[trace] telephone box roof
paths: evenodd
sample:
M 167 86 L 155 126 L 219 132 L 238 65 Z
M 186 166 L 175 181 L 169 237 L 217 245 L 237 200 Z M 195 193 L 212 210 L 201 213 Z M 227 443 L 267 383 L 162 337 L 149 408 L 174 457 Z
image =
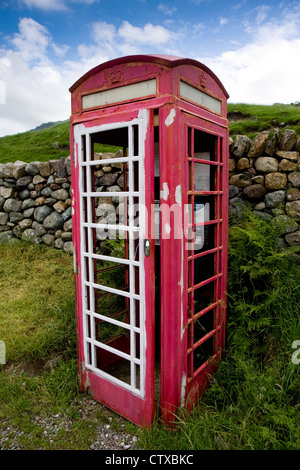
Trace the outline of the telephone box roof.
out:
M 229 96 L 226 90 L 223 85 L 215 74 L 206 66 L 195 59 L 185 58 L 169 55 L 131 55 L 114 59 L 103 63 L 93 68 L 76 81 L 70 88 L 69 90 L 71 93 L 76 90 L 77 87 L 90 77 L 103 70 L 117 66 L 123 64 L 130 63 L 134 63 L 149 62 L 164 66 L 164 67 L 173 68 L 183 65 L 189 65 L 197 67 L 202 70 L 208 73 L 217 84 L 219 85 L 228 100 Z

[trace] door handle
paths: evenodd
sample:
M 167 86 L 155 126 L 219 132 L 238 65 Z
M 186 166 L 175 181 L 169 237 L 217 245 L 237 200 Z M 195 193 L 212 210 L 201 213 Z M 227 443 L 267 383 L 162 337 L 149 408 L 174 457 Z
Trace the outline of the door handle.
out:
M 151 246 L 150 241 L 149 239 L 145 239 L 144 242 L 144 255 L 146 256 L 150 256 L 151 250 Z

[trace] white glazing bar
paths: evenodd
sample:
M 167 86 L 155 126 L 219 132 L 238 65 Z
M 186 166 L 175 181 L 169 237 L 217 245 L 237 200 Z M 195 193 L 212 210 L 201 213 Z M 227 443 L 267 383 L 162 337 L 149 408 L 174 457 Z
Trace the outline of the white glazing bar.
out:
M 95 288 L 118 295 L 129 298 L 132 297 L 137 300 L 141 299 L 139 298 L 141 297 L 137 294 L 133 294 L 133 293 L 120 290 L 110 287 L 95 283 L 95 282 L 84 281 L 84 285 L 86 285 Z
M 140 333 L 140 328 L 136 327 L 132 327 L 131 325 L 120 321 L 110 317 L 87 310 L 87 312 L 86 310 L 87 315 L 91 315 L 98 319 L 102 320 L 106 322 L 123 328 L 129 330 L 132 328 L 135 333 Z
M 92 160 L 89 162 L 83 162 L 82 165 L 85 166 L 93 166 L 101 164 L 101 165 L 105 166 L 106 164 L 121 163 L 128 163 L 129 161 L 129 157 L 115 157 L 117 158 L 104 159 Z M 132 161 L 137 161 L 139 160 L 139 156 L 134 156 L 134 154 L 131 158 Z
M 109 345 L 96 340 L 95 340 L 91 342 L 96 346 L 100 348 L 110 352 L 129 361 L 130 361 L 130 355 L 122 351 L 110 346 Z M 140 360 L 136 358 L 135 361 L 136 364 L 140 364 Z
M 134 222 L 133 205 L 134 200 L 132 195 L 134 188 L 134 170 L 133 165 L 132 158 L 134 154 L 134 132 L 135 130 L 133 126 L 129 126 L 128 132 L 128 136 L 129 148 L 128 150 L 130 159 L 129 164 L 128 170 L 129 180 L 129 226 L 132 227 Z M 131 359 L 130 366 L 131 384 L 134 388 L 136 385 L 136 368 L 133 361 L 134 360 L 135 342 L 135 333 L 131 328 L 130 335 L 130 351 Z M 129 271 L 129 285 L 131 293 L 135 293 L 135 289 L 134 268 L 130 262 Z M 130 302 L 130 325 L 135 327 L 135 302 L 133 297 L 131 297 Z M 129 236 L 129 252 L 130 260 L 132 260 L 134 251 L 134 238 L 131 236 Z
M 139 129 L 138 139 L 139 145 L 138 150 L 140 158 L 138 180 L 140 196 L 139 203 L 140 201 L 140 210 L 139 214 L 140 220 L 139 242 L 140 248 L 140 260 L 144 260 L 144 242 L 146 231 L 146 215 L 144 211 L 145 205 L 145 168 L 144 164 L 145 156 L 145 140 L 148 127 L 149 114 L 149 110 L 146 109 L 141 111 L 141 122 L 138 129 Z M 140 389 L 143 396 L 145 392 L 145 351 L 146 343 L 145 345 L 146 336 L 145 313 L 145 297 L 140 303 L 139 314 L 139 324 L 141 325 L 140 344 L 140 356 L 141 360 L 140 371 Z M 145 289 L 145 277 L 144 266 L 143 263 L 139 271 L 139 281 L 140 289 Z
M 85 223 L 84 221 L 83 225 L 84 227 L 93 228 L 100 228 L 104 227 L 109 229 L 123 231 L 136 232 L 140 231 L 138 227 L 131 227 L 123 225 L 112 224 L 94 223 Z
M 143 396 L 140 390 L 134 388 L 130 385 L 123 381 L 113 376 L 106 372 L 102 371 L 100 371 L 101 372 L 101 376 L 111 382 L 122 387 L 123 388 L 130 391 L 138 396 Z M 99 373 L 99 369 L 91 367 L 90 368 L 94 373 L 99 374 Z
M 83 229 L 83 221 L 86 217 L 85 212 L 85 208 L 81 194 L 84 183 L 83 181 L 84 175 L 82 169 L 82 164 L 86 148 L 85 147 L 85 142 L 86 136 L 81 135 L 77 137 L 80 141 L 78 146 L 79 150 L 78 160 L 79 168 L 79 183 L 78 181 L 80 196 L 80 221 L 81 243 L 81 261 L 82 270 L 81 274 L 83 279 L 87 279 L 87 273 L 86 264 L 82 255 L 83 247 L 88 250 L 88 242 L 85 231 Z M 89 293 L 89 287 L 83 287 L 82 291 L 83 313 L 83 343 L 84 349 L 85 361 L 90 367 L 92 364 L 92 358 L 90 354 L 90 350 L 88 344 L 86 340 L 88 336 L 88 322 L 90 319 L 85 313 L 88 307 L 87 293 Z
M 86 177 L 87 179 L 86 183 L 87 193 L 91 192 L 92 188 L 92 178 L 91 167 L 87 166 L 86 169 Z M 91 161 L 91 137 L 88 132 L 86 135 L 86 161 L 89 162 Z M 88 224 L 92 222 L 92 211 L 91 198 L 87 196 L 87 218 Z M 90 308 L 93 312 L 95 309 L 95 299 L 94 290 L 90 282 L 89 288 L 90 296 Z M 92 230 L 88 226 L 88 252 L 93 253 L 93 237 Z M 94 269 L 93 260 L 89 256 L 88 261 L 89 277 L 90 281 L 94 279 Z M 95 322 L 93 320 L 90 325 L 91 331 L 91 337 L 94 341 L 96 337 Z M 94 346 L 92 349 L 92 365 L 95 366 L 96 364 L 96 352 Z
M 129 196 L 129 192 L 127 191 L 110 191 L 112 192 L 106 191 L 107 192 L 102 191 L 100 192 L 93 192 L 87 193 L 89 192 L 84 192 L 83 191 L 82 196 L 99 197 L 115 197 L 113 196 L 120 197 L 124 197 L 124 198 Z M 131 193 L 134 197 L 138 197 L 140 193 L 136 192 Z
M 83 255 L 86 256 L 91 256 L 92 258 L 106 261 L 118 263 L 128 265 L 131 263 L 135 266 L 137 266 L 137 268 L 140 264 L 139 261 L 131 260 L 120 258 L 104 255 L 94 254 L 90 254 L 86 252 L 84 252 Z

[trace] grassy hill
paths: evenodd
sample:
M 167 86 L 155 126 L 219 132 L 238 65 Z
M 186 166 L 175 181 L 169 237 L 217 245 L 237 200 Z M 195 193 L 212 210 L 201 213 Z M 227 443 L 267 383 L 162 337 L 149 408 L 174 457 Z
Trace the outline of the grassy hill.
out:
M 70 155 L 69 142 L 69 120 L 40 130 L 36 130 L 0 138 L 0 163 L 12 162 L 19 160 L 27 162 L 34 161 L 47 161 L 51 159 L 57 159 Z M 230 123 L 229 129 L 230 135 L 241 134 L 246 134 L 252 137 L 257 133 L 264 130 L 268 130 L 272 131 L 286 127 L 293 129 L 300 135 L 300 107 L 293 105 L 274 104 L 270 106 L 260 105 L 239 104 L 228 104 L 228 116 Z M 103 151 L 112 149 L 103 147 L 96 150 Z

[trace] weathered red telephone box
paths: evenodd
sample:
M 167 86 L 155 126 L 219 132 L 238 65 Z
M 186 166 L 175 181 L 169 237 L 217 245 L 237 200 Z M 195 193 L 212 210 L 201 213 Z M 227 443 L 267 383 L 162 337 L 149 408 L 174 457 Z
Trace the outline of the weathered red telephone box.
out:
M 218 78 L 204 65 L 194 60 L 167 56 L 140 56 L 123 57 L 100 65 L 80 78 L 70 89 L 72 96 L 71 134 L 72 164 L 73 232 L 77 312 L 80 389 L 89 391 L 93 398 L 140 426 L 147 428 L 153 423 L 156 402 L 163 421 L 170 423 L 174 420 L 178 407 L 191 408 L 205 388 L 224 353 L 226 310 L 228 197 L 228 150 L 227 93 Z M 108 187 L 98 178 L 109 165 L 123 172 L 115 185 Z M 101 154 L 99 144 L 113 146 L 116 152 Z

